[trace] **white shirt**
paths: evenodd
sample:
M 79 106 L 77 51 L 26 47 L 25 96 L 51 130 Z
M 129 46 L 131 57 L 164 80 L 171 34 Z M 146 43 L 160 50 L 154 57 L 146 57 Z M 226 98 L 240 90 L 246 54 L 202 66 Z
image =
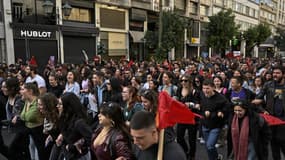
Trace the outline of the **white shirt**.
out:
M 38 86 L 38 88 L 42 88 L 42 87 L 46 88 L 46 85 L 45 80 L 39 75 L 37 73 L 33 79 L 31 76 L 27 77 L 26 81 L 25 82 L 25 83 L 36 82 Z

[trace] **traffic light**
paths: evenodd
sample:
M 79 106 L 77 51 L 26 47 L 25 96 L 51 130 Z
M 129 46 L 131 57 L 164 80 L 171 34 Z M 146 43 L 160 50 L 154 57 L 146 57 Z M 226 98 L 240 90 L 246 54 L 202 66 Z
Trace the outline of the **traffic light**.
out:
M 240 40 L 234 37 L 232 41 L 233 42 L 232 45 L 232 51 L 240 51 Z

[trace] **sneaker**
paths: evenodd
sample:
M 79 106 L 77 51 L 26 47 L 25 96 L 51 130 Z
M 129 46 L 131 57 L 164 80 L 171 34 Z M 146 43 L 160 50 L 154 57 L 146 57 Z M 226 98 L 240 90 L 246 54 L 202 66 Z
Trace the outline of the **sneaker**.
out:
M 205 144 L 205 141 L 202 137 L 200 140 L 200 144 Z
M 218 156 L 217 160 L 223 160 L 223 155 L 222 154 L 218 154 Z
M 222 147 L 222 144 L 218 143 L 214 145 L 216 146 L 214 147 L 218 148 Z

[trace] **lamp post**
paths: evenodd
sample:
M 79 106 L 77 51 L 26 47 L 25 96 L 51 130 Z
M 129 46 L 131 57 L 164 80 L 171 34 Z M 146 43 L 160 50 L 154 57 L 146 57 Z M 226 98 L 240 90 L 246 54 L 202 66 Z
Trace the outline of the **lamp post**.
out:
M 68 1 L 65 1 L 65 3 L 62 7 L 62 0 L 56 0 L 56 5 L 50 0 L 45 0 L 45 1 L 42 6 L 43 6 L 44 10 L 47 15 L 51 15 L 53 13 L 53 9 L 54 7 L 56 8 L 55 12 L 56 18 L 56 25 L 62 25 L 62 15 L 64 15 L 66 17 L 70 16 L 72 8 L 68 3 Z M 58 32 L 58 51 L 59 55 L 58 57 L 58 61 L 62 63 L 64 62 L 63 45 L 63 37 L 61 29 L 59 29 Z
M 49 0 L 45 0 L 45 1 L 42 6 L 43 6 L 45 13 L 49 15 L 50 14 L 53 12 L 54 3 L 53 2 Z M 62 5 L 62 10 L 63 14 L 65 17 L 69 17 L 71 13 L 72 8 L 69 4 L 67 0 L 63 6 Z M 57 15 L 60 13 L 56 13 Z

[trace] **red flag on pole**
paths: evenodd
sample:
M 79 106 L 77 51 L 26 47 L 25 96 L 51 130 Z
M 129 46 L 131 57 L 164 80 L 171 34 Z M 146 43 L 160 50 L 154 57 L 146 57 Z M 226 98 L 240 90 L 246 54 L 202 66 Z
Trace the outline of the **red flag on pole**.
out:
M 260 115 L 266 120 L 269 126 L 278 125 L 285 125 L 285 121 L 282 120 L 276 117 L 270 115 L 264 114 L 261 113 Z
M 159 93 L 159 96 L 158 111 L 156 119 L 158 129 L 162 129 L 173 126 L 177 123 L 190 124 L 195 124 L 195 116 L 193 112 L 184 104 L 176 100 L 169 96 L 167 92 L 163 91 Z

